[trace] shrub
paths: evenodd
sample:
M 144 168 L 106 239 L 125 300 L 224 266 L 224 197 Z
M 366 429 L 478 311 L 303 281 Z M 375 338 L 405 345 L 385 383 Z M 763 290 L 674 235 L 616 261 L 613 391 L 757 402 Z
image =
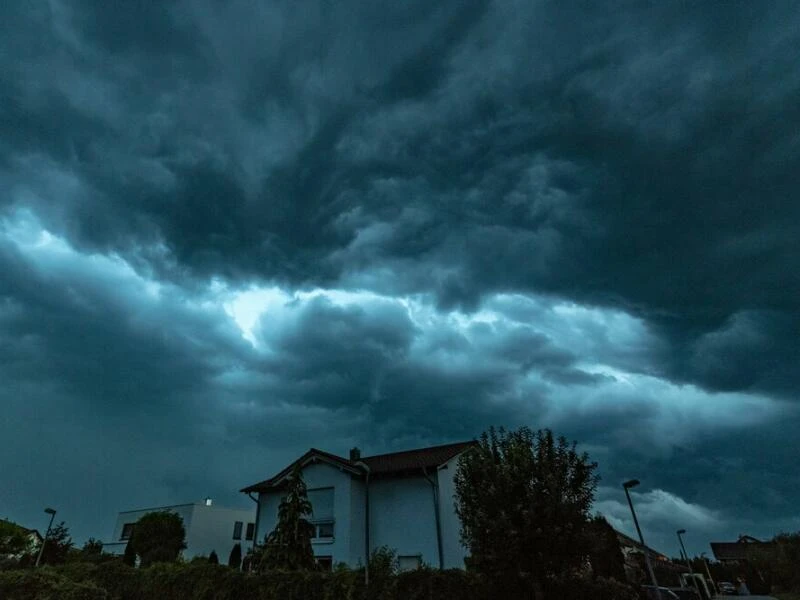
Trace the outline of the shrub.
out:
M 52 568 L 41 568 L 39 569 L 16 570 L 0 573 L 0 598 L 7 600 L 108 600 L 108 593 L 103 589 L 91 583 L 81 583 L 72 581 Z
M 609 578 L 601 577 L 594 579 L 574 573 L 566 573 L 556 577 L 548 579 L 543 586 L 545 597 L 549 600 L 584 600 L 590 598 L 594 600 L 638 600 L 639 596 L 636 590 L 628 585 Z
M 237 570 L 240 568 L 242 561 L 242 553 L 241 544 L 237 543 L 233 547 L 229 556 L 228 561 L 228 566 Z

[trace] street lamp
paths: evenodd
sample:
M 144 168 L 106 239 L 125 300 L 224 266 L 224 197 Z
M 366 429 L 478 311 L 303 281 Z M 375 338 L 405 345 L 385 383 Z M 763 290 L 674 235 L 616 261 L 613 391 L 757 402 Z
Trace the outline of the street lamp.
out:
M 699 555 L 703 559 L 703 563 L 709 580 L 712 586 L 712 591 L 716 591 L 716 585 L 714 580 L 710 572 L 708 565 L 708 561 L 705 551 Z
M 639 485 L 640 481 L 635 479 L 624 482 L 623 486 L 640 542 L 643 548 L 646 566 L 653 586 L 655 589 L 656 594 L 660 596 L 660 592 L 654 571 L 652 567 L 647 547 L 644 540 L 642 532 L 639 525 L 629 491 L 630 489 Z
M 47 539 L 49 535 L 54 518 L 56 514 L 56 510 L 48 507 L 44 509 L 44 512 L 51 515 L 50 521 L 45 535 L 43 539 L 37 559 L 35 565 L 37 567 L 39 566 L 43 553 Z
M 699 585 L 694 575 L 693 570 L 687 553 L 683 542 L 682 535 L 686 533 L 686 529 L 681 529 L 676 532 L 687 566 L 690 575 L 695 587 L 700 595 Z

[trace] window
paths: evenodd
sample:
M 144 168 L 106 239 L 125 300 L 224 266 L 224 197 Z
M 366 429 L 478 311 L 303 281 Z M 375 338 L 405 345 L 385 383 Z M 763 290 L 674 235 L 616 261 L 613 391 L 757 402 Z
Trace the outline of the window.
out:
M 241 540 L 242 532 L 243 522 L 236 521 L 234 524 L 233 537 L 233 539 L 237 540 Z
M 308 490 L 307 495 L 312 507 L 312 521 L 332 521 L 334 517 L 334 487 L 323 488 Z
M 330 487 L 309 490 L 307 495 L 312 506 L 312 514 L 309 520 L 314 528 L 312 539 L 316 541 L 328 541 L 334 539 L 334 488 Z
M 247 523 L 246 532 L 246 540 L 249 541 L 253 540 L 254 534 L 254 523 Z
M 402 572 L 403 571 L 410 571 L 419 569 L 421 566 L 421 555 L 408 555 L 406 556 L 398 556 L 398 570 Z
M 332 539 L 334 536 L 334 524 L 332 520 L 328 522 L 321 522 L 316 524 L 316 537 L 322 539 Z
M 134 523 L 125 523 L 123 526 L 122 531 L 120 536 L 120 540 L 126 540 L 130 539 L 133 531 Z
M 333 563 L 332 556 L 319 556 L 315 558 L 316 563 L 320 570 L 327 571 L 332 571 Z

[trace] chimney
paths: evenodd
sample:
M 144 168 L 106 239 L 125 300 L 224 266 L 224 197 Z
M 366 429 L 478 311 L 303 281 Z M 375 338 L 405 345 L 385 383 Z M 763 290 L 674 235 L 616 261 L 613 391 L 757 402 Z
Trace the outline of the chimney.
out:
M 350 461 L 355 462 L 360 460 L 361 458 L 361 452 L 359 448 L 358 447 L 354 447 L 350 450 L 349 459 Z

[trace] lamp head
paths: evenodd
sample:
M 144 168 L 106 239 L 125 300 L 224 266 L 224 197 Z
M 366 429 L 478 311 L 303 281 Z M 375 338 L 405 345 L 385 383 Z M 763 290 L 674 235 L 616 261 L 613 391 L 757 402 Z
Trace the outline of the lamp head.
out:
M 681 529 L 677 531 L 678 536 L 686 533 L 686 531 L 685 529 Z
M 51 515 L 55 515 L 57 511 L 49 507 L 44 509 L 44 512 Z
M 639 485 L 640 481 L 636 479 L 632 479 L 623 483 L 623 487 L 626 489 L 630 489 Z

